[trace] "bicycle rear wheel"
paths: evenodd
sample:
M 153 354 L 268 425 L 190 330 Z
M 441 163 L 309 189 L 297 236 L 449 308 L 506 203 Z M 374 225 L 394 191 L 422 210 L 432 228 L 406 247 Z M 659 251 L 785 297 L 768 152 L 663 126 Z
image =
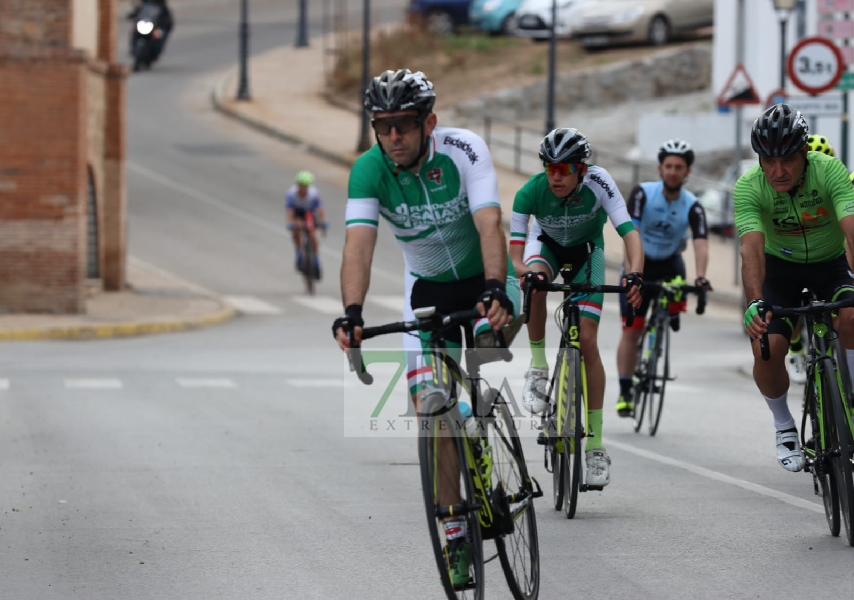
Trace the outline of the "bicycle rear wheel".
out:
M 315 267 L 316 261 L 310 238 L 307 230 L 303 230 L 302 234 L 304 238 L 302 242 L 302 260 L 301 269 L 303 276 L 305 286 L 305 290 L 308 295 L 313 295 L 315 287 Z
M 460 433 L 459 425 L 462 421 L 456 408 L 449 411 L 444 410 L 446 399 L 440 391 L 425 396 L 419 417 L 419 454 L 423 494 L 430 536 L 442 584 L 449 600 L 471 599 L 482 600 L 484 592 L 484 563 L 481 527 L 478 508 L 483 500 L 476 495 L 472 472 L 468 467 L 465 445 L 469 442 Z M 457 585 L 452 582 L 450 558 L 451 552 L 469 555 L 468 580 Z M 465 527 L 465 536 L 449 542 L 446 538 L 445 523 L 453 520 L 462 522 Z
M 545 450 L 549 455 L 551 462 L 553 478 L 553 497 L 554 509 L 557 511 L 562 510 L 564 502 L 564 489 L 565 485 L 564 480 L 564 474 L 563 457 L 562 453 L 557 451 L 556 447 L 552 444 Z
M 854 546 L 854 472 L 852 472 L 852 451 L 854 451 L 854 441 L 851 434 L 847 409 L 844 405 L 838 384 L 834 374 L 822 369 L 822 385 L 825 402 L 825 411 L 831 407 L 832 413 L 830 420 L 830 445 L 834 451 L 830 458 L 832 470 L 838 493 L 840 510 L 845 529 L 847 541 L 850 546 Z
M 581 480 L 582 450 L 585 419 L 581 373 L 581 354 L 578 348 L 570 347 L 565 349 L 562 354 L 564 358 L 561 362 L 561 382 L 562 389 L 559 397 L 564 404 L 565 411 L 561 434 L 563 445 L 564 511 L 566 518 L 571 519 L 575 516 Z
M 486 420 L 486 437 L 487 445 L 484 449 L 484 458 L 491 458 L 491 483 L 493 503 L 497 518 L 502 524 L 503 534 L 494 539 L 498 554 L 509 588 L 516 600 L 533 600 L 538 597 L 540 574 L 538 539 L 534 501 L 537 496 L 533 481 L 528 473 L 519 437 L 511 415 L 502 397 L 494 390 L 489 390 L 494 400 L 484 397 L 491 407 L 490 418 Z
M 653 350 L 650 356 L 648 375 L 648 398 L 646 403 L 648 407 L 648 430 L 650 436 L 654 436 L 658 430 L 664 401 L 666 383 L 669 377 L 669 353 L 670 331 L 669 324 L 665 321 L 658 325 L 658 332 Z
M 648 391 L 647 373 L 649 366 L 645 348 L 646 349 L 650 332 L 650 327 L 648 323 L 644 330 L 638 346 L 633 388 L 633 423 L 635 432 L 639 432 L 642 426 L 645 413 Z

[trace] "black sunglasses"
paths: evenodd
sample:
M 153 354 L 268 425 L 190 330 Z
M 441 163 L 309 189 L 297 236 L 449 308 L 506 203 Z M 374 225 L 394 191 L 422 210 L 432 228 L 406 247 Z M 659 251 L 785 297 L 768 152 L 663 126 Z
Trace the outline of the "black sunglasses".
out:
M 399 117 L 376 119 L 371 119 L 371 124 L 375 132 L 380 135 L 389 135 L 393 126 L 396 129 L 399 135 L 404 135 L 416 129 L 423 123 L 423 119 L 417 115 L 407 115 Z

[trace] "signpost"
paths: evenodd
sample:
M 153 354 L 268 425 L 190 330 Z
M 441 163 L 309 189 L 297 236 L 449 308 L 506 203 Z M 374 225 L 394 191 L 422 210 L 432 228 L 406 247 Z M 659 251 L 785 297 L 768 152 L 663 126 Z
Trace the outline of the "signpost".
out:
M 787 103 L 795 109 L 806 115 L 813 117 L 826 117 L 824 116 L 838 117 L 843 113 L 843 100 L 841 95 L 826 96 L 805 96 L 789 97 Z
M 818 95 L 835 87 L 841 78 L 846 65 L 839 49 L 829 39 L 818 37 L 809 37 L 802 40 L 793 48 L 789 55 L 787 69 L 790 80 L 797 88 L 811 95 Z
M 838 155 L 847 165 L 849 128 L 848 119 L 848 90 L 854 89 L 854 74 L 848 70 L 854 61 L 854 0 L 816 0 L 815 5 L 817 20 L 816 29 L 818 35 L 831 39 L 840 49 L 845 63 L 845 72 L 836 87 L 843 90 L 843 111 L 841 121 L 840 142 L 839 146 L 841 151 Z

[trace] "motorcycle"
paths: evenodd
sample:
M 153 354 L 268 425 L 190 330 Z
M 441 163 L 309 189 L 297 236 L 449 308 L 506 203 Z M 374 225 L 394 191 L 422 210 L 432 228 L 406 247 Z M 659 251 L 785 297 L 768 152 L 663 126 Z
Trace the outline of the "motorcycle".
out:
M 160 19 L 161 7 L 151 4 L 143 4 L 136 13 L 134 27 L 131 38 L 131 45 L 133 60 L 133 68 L 135 72 L 145 69 L 150 69 L 152 63 L 157 61 L 163 48 L 164 31 L 158 24 Z

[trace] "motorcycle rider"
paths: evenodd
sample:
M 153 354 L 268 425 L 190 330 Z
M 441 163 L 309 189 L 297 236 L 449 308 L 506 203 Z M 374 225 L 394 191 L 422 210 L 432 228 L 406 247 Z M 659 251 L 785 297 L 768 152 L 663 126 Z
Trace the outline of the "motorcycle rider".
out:
M 162 36 L 159 41 L 160 45 L 157 56 L 161 54 L 165 48 L 166 42 L 174 26 L 174 21 L 172 13 L 167 4 L 166 0 L 141 0 L 127 15 L 128 20 L 136 20 L 143 6 L 147 4 L 156 6 L 160 8 L 158 15 L 158 22 L 154 24 L 162 31 Z M 129 53 L 132 57 L 134 53 L 134 39 L 136 28 L 131 29 Z

